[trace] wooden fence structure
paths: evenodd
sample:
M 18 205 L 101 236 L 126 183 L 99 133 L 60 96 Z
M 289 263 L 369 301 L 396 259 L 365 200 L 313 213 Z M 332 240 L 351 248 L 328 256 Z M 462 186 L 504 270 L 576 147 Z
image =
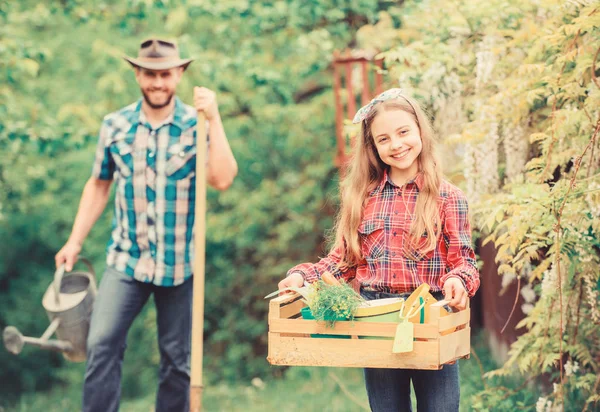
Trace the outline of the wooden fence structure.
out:
M 362 106 L 366 105 L 374 96 L 382 92 L 382 80 L 383 59 L 376 59 L 376 54 L 353 50 L 345 50 L 341 52 L 335 51 L 333 57 L 333 80 L 335 104 L 335 115 L 337 150 L 334 161 L 337 168 L 341 168 L 346 164 L 348 156 L 348 146 L 353 147 L 353 136 L 347 136 L 344 130 L 345 119 L 352 119 L 357 111 L 357 101 Z

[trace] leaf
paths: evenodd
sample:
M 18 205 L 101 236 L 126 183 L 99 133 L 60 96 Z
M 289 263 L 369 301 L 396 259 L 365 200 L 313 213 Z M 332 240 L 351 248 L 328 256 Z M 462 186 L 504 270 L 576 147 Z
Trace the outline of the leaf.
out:
M 27 58 L 19 61 L 19 65 L 28 75 L 32 77 L 36 77 L 38 75 L 40 66 L 38 62 L 32 59 Z
M 534 143 L 541 141 L 543 141 L 550 138 L 550 136 L 545 133 L 531 133 L 529 137 L 529 142 L 533 144 Z
M 549 268 L 553 261 L 551 257 L 550 258 L 544 259 L 531 273 L 529 277 L 529 281 L 530 283 L 537 279 L 537 280 L 541 280 L 544 272 Z
M 182 6 L 175 9 L 168 14 L 167 19 L 165 24 L 165 28 L 171 33 L 180 34 L 184 28 L 188 20 L 188 10 Z
M 498 268 L 498 274 L 513 273 L 514 273 L 514 269 L 510 265 L 506 264 L 501 264 Z
M 484 247 L 487 243 L 491 242 L 494 242 L 495 238 L 495 237 L 494 233 L 492 233 L 483 240 L 482 244 Z

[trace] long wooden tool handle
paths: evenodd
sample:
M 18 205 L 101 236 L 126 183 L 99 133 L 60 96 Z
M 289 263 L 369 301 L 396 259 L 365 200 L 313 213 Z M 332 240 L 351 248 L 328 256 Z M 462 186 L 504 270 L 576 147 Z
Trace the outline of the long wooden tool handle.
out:
M 336 285 L 340 285 L 340 281 L 336 278 L 334 276 L 331 272 L 327 271 L 322 274 L 321 278 L 325 283 L 333 286 Z
M 206 125 L 204 112 L 199 112 L 197 121 L 196 146 L 196 191 L 194 229 L 194 257 L 192 325 L 190 407 L 190 412 L 200 412 L 202 408 L 202 394 L 203 386 L 202 382 L 203 348 L 204 294 L 205 272 L 205 240 L 206 206 Z

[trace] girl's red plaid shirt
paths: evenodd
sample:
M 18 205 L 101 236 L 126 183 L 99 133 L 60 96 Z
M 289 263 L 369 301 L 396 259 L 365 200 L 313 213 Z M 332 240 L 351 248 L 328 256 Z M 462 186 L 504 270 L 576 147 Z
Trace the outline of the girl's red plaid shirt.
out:
M 406 256 L 403 245 L 407 241 L 414 214 L 418 194 L 423 182 L 423 176 L 420 172 L 414 179 L 399 187 L 393 183 L 386 172 L 381 182 L 369 195 L 368 202 L 363 213 L 363 219 L 359 228 L 363 258 L 361 263 L 342 272 L 338 267 L 340 260 L 340 249 L 334 249 L 316 264 L 304 263 L 296 266 L 288 271 L 288 275 L 297 272 L 301 273 L 305 280 L 311 283 L 319 279 L 322 273 L 329 271 L 339 278 L 343 278 L 348 281 L 355 277 L 362 289 L 380 292 L 397 293 L 411 292 L 423 283 L 429 284 L 432 292 L 441 291 L 446 280 L 451 277 L 457 277 L 461 279 L 468 293 L 472 297 L 480 286 L 480 279 L 472 243 L 467 201 L 465 196 L 457 187 L 446 181 L 441 182 L 439 206 L 442 229 L 435 249 L 425 254 L 416 252 L 411 256 Z

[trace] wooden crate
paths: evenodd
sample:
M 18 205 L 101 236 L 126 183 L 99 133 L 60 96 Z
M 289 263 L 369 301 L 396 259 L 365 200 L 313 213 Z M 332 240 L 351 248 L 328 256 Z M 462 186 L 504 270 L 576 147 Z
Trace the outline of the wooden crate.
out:
M 300 317 L 300 311 L 305 305 L 298 294 L 278 297 L 271 300 L 269 308 L 268 362 L 273 365 L 347 367 L 362 367 L 436 370 L 442 368 L 444 364 L 463 358 L 468 358 L 470 353 L 470 308 L 441 317 L 441 311 L 448 302 L 441 301 L 431 305 L 429 323 L 413 325 L 415 339 L 412 353 L 393 353 L 392 349 L 397 323 L 388 323 L 337 321 L 333 329 L 328 327 L 323 323 L 312 320 L 305 320 Z M 321 334 L 347 336 L 352 337 L 344 339 L 311 337 L 310 334 Z M 369 336 L 369 339 L 360 339 L 359 336 Z

